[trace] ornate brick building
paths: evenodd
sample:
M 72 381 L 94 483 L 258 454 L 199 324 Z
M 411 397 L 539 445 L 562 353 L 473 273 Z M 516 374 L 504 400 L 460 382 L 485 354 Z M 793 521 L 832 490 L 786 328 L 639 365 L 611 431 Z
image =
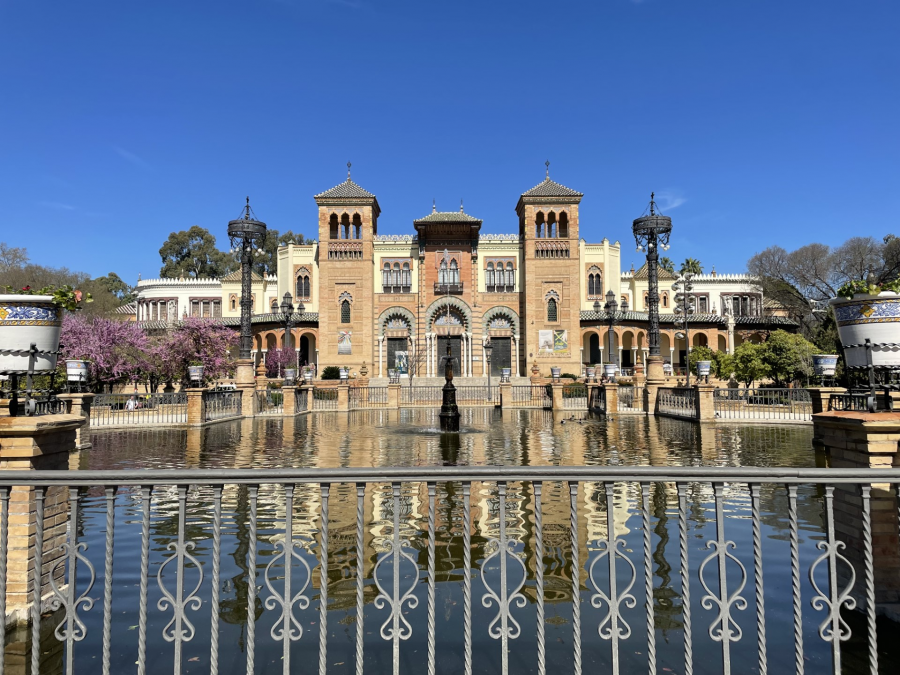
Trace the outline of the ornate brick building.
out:
M 481 234 L 482 221 L 462 210 L 443 212 L 436 209 L 412 223 L 415 235 L 378 235 L 378 220 L 382 210 L 376 197 L 349 178 L 341 184 L 314 196 L 318 209 L 318 243 L 279 247 L 277 276 L 254 279 L 254 349 L 257 358 L 284 345 L 284 323 L 272 306 L 287 292 L 304 305 L 302 315 L 295 315 L 291 347 L 297 349 L 299 364 L 314 363 L 319 367 L 342 366 L 359 373 L 365 364 L 369 377 L 386 377 L 390 368 L 419 377 L 439 377 L 440 357 L 451 350 L 459 377 L 483 377 L 486 373 L 484 344 L 491 339 L 493 376 L 508 366 L 514 376 L 529 376 L 534 365 L 546 376 L 555 367 L 580 376 L 584 365 L 612 360 L 626 368 L 645 359 L 647 350 L 646 269 L 621 273 L 619 242 L 590 244 L 581 239 L 579 207 L 583 194 L 551 180 L 549 174 L 540 184 L 520 194 L 517 201 L 518 231 L 507 235 Z M 697 312 L 690 322 L 690 344 L 731 351 L 743 340 L 762 340 L 770 329 L 795 327 L 793 322 L 774 313 L 748 275 L 717 275 L 713 273 L 695 278 Z M 661 354 L 676 366 L 685 362 L 685 338 L 674 311 L 673 275 L 660 269 Z M 221 302 L 213 305 L 220 321 L 237 326 L 239 275 L 231 275 L 221 281 Z M 610 289 L 623 306 L 616 320 L 611 349 L 607 314 L 595 311 L 595 302 L 603 304 Z M 140 319 L 163 319 L 155 308 L 163 305 L 138 287 Z M 171 283 L 142 282 L 148 291 L 159 286 L 171 294 Z M 169 310 L 177 315 L 198 313 L 187 306 Z

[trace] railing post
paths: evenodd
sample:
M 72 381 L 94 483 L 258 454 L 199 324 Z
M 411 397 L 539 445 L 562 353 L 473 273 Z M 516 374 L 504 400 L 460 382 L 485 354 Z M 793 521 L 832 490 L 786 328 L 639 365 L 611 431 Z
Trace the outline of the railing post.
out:
M 503 382 L 499 384 L 500 400 L 500 407 L 504 409 L 512 407 L 512 386 L 510 382 Z
M 694 385 L 695 397 L 695 417 L 700 421 L 715 421 L 714 397 L 715 385 L 703 383 Z
M 281 390 L 283 398 L 282 400 L 283 406 L 283 417 L 293 417 L 296 413 L 296 395 L 297 387 L 293 385 L 288 386 L 283 386 Z
M 66 401 L 67 408 L 66 410 L 67 414 L 81 416 L 85 421 L 84 426 L 76 430 L 76 450 L 88 449 L 92 447 L 90 439 L 90 429 L 91 407 L 95 394 L 86 392 L 82 393 L 77 393 L 59 394 L 56 398 Z
M 551 383 L 552 409 L 561 411 L 564 407 L 563 398 L 563 384 L 556 382 Z
M 806 389 L 810 394 L 812 405 L 812 414 L 828 412 L 830 399 L 832 394 L 843 394 L 847 393 L 847 389 L 840 387 L 810 387 Z
M 646 415 L 656 415 L 658 391 L 660 387 L 660 384 L 652 381 L 648 378 L 643 390 L 643 410 Z
M 610 415 L 616 413 L 618 410 L 618 383 L 604 383 L 601 385 L 603 388 L 605 393 L 606 409 L 606 415 Z
M 342 412 L 349 412 L 349 384 L 340 384 L 337 388 L 338 392 L 337 403 L 337 411 Z
M 237 390 L 241 391 L 241 415 L 244 417 L 253 417 L 255 414 L 256 399 L 255 394 L 254 373 L 251 359 L 240 359 L 237 364 L 235 379 Z
M 187 399 L 187 422 L 188 426 L 200 426 L 206 422 L 206 407 L 204 397 L 205 388 L 190 388 L 186 389 Z
M 400 406 L 400 398 L 401 392 L 399 383 L 393 383 L 388 385 L 387 398 L 387 408 L 392 409 L 398 409 Z

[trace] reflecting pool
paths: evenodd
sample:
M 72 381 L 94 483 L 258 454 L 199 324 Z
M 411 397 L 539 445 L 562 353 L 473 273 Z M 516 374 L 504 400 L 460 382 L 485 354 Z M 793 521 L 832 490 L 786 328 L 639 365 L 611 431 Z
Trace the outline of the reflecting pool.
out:
M 297 418 L 242 420 L 201 428 L 94 432 L 91 447 L 76 458 L 80 469 L 339 467 L 459 465 L 600 466 L 604 465 L 806 467 L 825 464 L 813 451 L 811 425 L 703 425 L 675 419 L 621 416 L 608 420 L 580 414 L 564 417 L 540 410 L 463 409 L 460 435 L 441 435 L 436 410 L 411 410 L 316 414 Z M 509 589 L 520 586 L 525 602 L 511 611 L 522 632 L 510 642 L 509 673 L 536 673 L 535 571 L 543 570 L 547 667 L 550 672 L 573 672 L 572 546 L 569 536 L 569 486 L 547 480 L 543 488 L 543 560 L 534 556 L 534 489 L 530 483 L 510 482 L 506 495 L 505 531 L 523 565 L 510 567 Z M 426 673 L 427 490 L 421 484 L 403 483 L 399 502 L 393 502 L 391 484 L 370 486 L 365 496 L 364 672 L 392 672 L 392 644 L 379 633 L 390 612 L 377 606 L 373 571 L 393 534 L 396 503 L 402 536 L 410 542 L 411 563 L 400 565 L 396 578 L 410 587 L 419 603 L 403 608 L 413 635 L 400 646 L 400 673 Z M 679 575 L 679 502 L 674 483 L 654 483 L 649 493 L 657 672 L 683 673 L 684 606 Z M 250 502 L 247 486 L 227 485 L 223 492 L 218 624 L 220 673 L 244 673 L 248 640 L 248 553 L 254 545 L 248 525 Z M 329 497 L 327 651 L 327 673 L 356 673 L 356 485 L 333 486 Z M 463 673 L 463 504 L 460 483 L 448 482 L 436 486 L 436 673 Z M 761 490 L 760 508 L 763 542 L 769 673 L 794 672 L 788 498 L 782 486 L 768 485 Z M 116 497 L 111 673 L 134 672 L 139 632 L 137 602 L 140 579 L 140 497 L 138 489 L 124 488 Z M 473 673 L 501 673 L 500 641 L 490 637 L 488 627 L 498 611 L 482 602 L 486 583 L 496 584 L 498 569 L 489 541 L 499 531 L 501 516 L 495 485 L 472 483 L 472 631 Z M 316 672 L 319 667 L 319 569 L 321 495 L 316 485 L 297 485 L 293 498 L 294 535 L 300 546 L 291 575 L 311 573 L 308 608 L 293 608 L 303 635 L 291 648 L 295 672 Z M 611 644 L 597 635 L 606 611 L 593 605 L 585 571 L 607 533 L 607 494 L 603 483 L 582 482 L 577 495 L 583 671 L 608 672 Z M 282 645 L 269 635 L 282 612 L 268 603 L 267 569 L 284 534 L 285 496 L 282 486 L 263 486 L 259 492 L 256 547 L 255 672 L 281 673 Z M 687 494 L 694 673 L 721 673 L 721 647 L 707 632 L 716 614 L 703 606 L 696 575 L 716 528 L 711 485 L 691 484 Z M 146 629 L 148 673 L 172 672 L 173 646 L 160 636 L 173 614 L 156 608 L 163 595 L 156 577 L 177 534 L 178 502 L 174 487 L 154 490 L 151 512 L 149 611 Z M 641 493 L 638 485 L 621 483 L 614 488 L 615 535 L 626 540 L 625 554 L 637 567 L 635 608 L 621 607 L 631 635 L 619 643 L 622 672 L 646 672 L 646 638 L 643 602 Z M 195 632 L 184 646 L 183 673 L 210 672 L 209 564 L 212 544 L 212 492 L 210 486 L 192 486 L 187 493 L 186 532 L 205 571 L 200 588 L 201 609 L 185 611 Z M 807 672 L 829 672 L 832 652 L 817 632 L 824 615 L 809 606 L 814 592 L 805 573 L 824 538 L 821 488 L 800 485 L 798 493 L 803 609 L 803 638 Z M 734 673 L 757 672 L 750 502 L 746 487 L 726 486 L 727 537 L 736 543 L 735 554 L 747 571 L 746 609 L 731 613 L 745 636 L 731 647 Z M 93 672 L 100 658 L 102 576 L 106 513 L 102 486 L 84 491 L 79 531 L 98 573 L 95 609 L 82 613 L 89 636 L 74 647 L 76 672 Z M 866 672 L 863 614 L 846 615 L 855 637 L 844 646 L 844 672 Z M 897 627 L 887 622 L 878 625 L 882 672 L 897 672 Z M 196 568 L 185 568 L 187 588 L 201 582 Z M 275 565 L 268 578 L 283 577 L 284 567 Z M 79 585 L 88 583 L 88 571 L 79 567 Z M 621 562 L 616 574 L 627 575 L 627 565 Z

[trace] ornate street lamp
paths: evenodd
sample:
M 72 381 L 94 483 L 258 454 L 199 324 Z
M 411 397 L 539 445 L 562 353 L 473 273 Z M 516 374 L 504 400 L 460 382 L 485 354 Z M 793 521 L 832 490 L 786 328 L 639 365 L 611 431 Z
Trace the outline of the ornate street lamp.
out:
M 612 364 L 619 365 L 614 355 L 614 327 L 618 321 L 618 304 L 615 298 L 615 293 L 610 289 L 606 295 L 606 302 L 604 308 L 606 312 L 609 325 L 608 333 L 609 345 L 609 356 L 608 361 Z
M 493 347 L 489 336 L 484 345 L 484 350 L 487 367 L 488 398 L 492 402 L 491 391 L 491 356 Z
M 690 362 L 690 357 L 689 316 L 694 313 L 695 305 L 693 301 L 694 297 L 692 293 L 693 288 L 692 279 L 694 274 L 686 273 L 677 280 L 672 286 L 672 290 L 676 292 L 675 297 L 675 305 L 674 312 L 680 315 L 685 341 L 685 351 L 687 364 L 686 375 L 686 386 L 690 386 L 691 369 Z
M 228 234 L 233 252 L 240 254 L 241 270 L 241 297 L 240 302 L 241 310 L 239 359 L 250 359 L 252 348 L 251 315 L 252 310 L 251 285 L 252 264 L 254 255 L 262 255 L 260 248 L 266 236 L 266 224 L 251 217 L 252 211 L 247 197 L 244 212 L 241 218 L 228 222 Z
M 285 352 L 288 352 L 290 346 L 291 336 L 291 322 L 294 311 L 294 307 L 292 301 L 292 296 L 290 292 L 286 292 L 283 297 L 280 307 L 282 316 L 285 323 L 285 330 L 283 344 L 283 348 Z
M 633 230 L 638 252 L 646 250 L 649 283 L 648 294 L 649 336 L 648 379 L 658 380 L 662 379 L 662 359 L 660 353 L 659 314 L 658 271 L 659 247 L 668 250 L 672 223 L 670 218 L 658 213 L 654 201 L 655 193 L 651 193 L 651 201 L 649 207 L 649 213 L 633 221 Z

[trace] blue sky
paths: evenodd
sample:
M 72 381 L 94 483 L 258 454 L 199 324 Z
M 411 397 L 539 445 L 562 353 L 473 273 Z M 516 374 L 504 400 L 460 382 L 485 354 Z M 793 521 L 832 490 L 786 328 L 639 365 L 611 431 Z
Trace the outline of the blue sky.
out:
M 835 245 L 851 235 L 900 234 L 897 216 L 900 60 L 895 44 L 900 5 L 896 0 L 596 0 L 587 2 L 427 0 L 94 1 L 0 0 L 0 198 L 4 214 L 0 241 L 27 247 L 34 262 L 104 274 L 113 270 L 127 280 L 158 275 L 160 246 L 170 232 L 197 224 L 210 229 L 226 248 L 225 227 L 250 194 L 255 213 L 272 227 L 315 236 L 316 210 L 312 195 L 343 181 L 349 159 L 357 182 L 377 195 L 382 208 L 380 233 L 409 233 L 412 220 L 430 212 L 433 197 L 442 210 L 455 210 L 464 198 L 466 211 L 483 219 L 485 232 L 515 232 L 517 195 L 542 180 L 548 158 L 553 179 L 582 191 L 581 234 L 587 241 L 622 240 L 624 268 L 640 263 L 629 228 L 654 190 L 675 228 L 670 256 L 679 261 L 691 255 L 719 271 L 742 271 L 749 255 L 773 243 L 790 249 L 815 240 Z

